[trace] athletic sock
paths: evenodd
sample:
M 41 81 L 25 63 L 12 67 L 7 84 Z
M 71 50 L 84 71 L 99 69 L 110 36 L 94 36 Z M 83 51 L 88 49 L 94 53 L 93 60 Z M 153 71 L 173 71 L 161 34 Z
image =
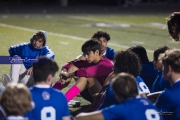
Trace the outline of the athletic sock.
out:
M 56 89 L 61 90 L 63 89 L 63 85 L 59 82 L 61 81 L 57 81 L 52 87 Z
M 81 91 L 80 90 L 75 84 L 74 86 L 73 86 L 67 91 L 65 95 L 67 99 L 68 102 L 78 95 Z

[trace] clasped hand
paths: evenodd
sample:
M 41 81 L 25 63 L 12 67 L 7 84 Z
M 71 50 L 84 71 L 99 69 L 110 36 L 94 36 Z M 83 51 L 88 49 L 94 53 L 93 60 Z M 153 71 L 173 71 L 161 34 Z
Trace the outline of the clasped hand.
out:
M 65 84 L 67 79 L 70 78 L 70 77 L 68 72 L 64 72 L 62 71 L 59 76 L 60 78 L 60 80 L 61 84 Z

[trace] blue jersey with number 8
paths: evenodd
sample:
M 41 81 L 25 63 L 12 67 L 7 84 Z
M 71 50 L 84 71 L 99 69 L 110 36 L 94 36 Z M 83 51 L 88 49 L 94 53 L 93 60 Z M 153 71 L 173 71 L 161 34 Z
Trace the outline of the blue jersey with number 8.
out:
M 61 120 L 62 118 L 63 117 L 70 116 L 70 114 L 68 108 L 67 101 L 64 95 L 59 91 L 52 88 L 46 88 L 32 87 L 30 89 L 32 96 L 33 101 L 35 105 L 33 109 L 24 116 L 29 118 L 29 120 Z
M 162 118 L 160 114 L 159 114 L 157 110 L 150 101 L 144 98 L 131 98 L 129 99 L 128 99 L 119 104 L 110 106 L 110 107 L 105 108 L 101 110 L 105 120 L 162 120 Z

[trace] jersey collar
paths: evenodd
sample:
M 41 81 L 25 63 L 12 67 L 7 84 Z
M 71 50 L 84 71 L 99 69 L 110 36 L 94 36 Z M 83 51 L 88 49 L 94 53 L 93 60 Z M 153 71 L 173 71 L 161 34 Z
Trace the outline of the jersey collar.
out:
M 50 85 L 46 85 L 38 84 L 39 85 L 34 85 L 34 87 L 41 88 L 50 88 Z

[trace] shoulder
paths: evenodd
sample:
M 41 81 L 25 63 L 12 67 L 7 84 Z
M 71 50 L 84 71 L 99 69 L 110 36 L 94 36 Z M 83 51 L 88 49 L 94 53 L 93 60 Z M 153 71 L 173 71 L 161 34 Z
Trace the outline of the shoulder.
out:
M 114 49 L 107 46 L 106 49 L 106 51 L 116 52 L 115 51 Z
M 52 88 L 51 88 L 53 93 L 60 97 L 61 98 L 65 98 L 65 95 L 59 90 Z
M 172 101 L 169 99 L 175 98 L 172 96 L 175 96 L 173 92 L 169 89 L 164 89 L 166 90 L 163 90 L 161 94 L 160 94 L 158 99 L 160 100 L 167 101 L 165 100 L 170 101 L 168 100 Z
M 108 107 L 102 109 L 102 113 L 104 114 L 108 114 L 117 113 L 121 112 L 121 116 L 123 113 L 123 111 L 127 111 L 128 107 L 125 106 L 128 104 L 124 104 L 124 102 L 120 104 L 118 104 L 112 105 Z
M 179 90 L 180 90 L 180 81 L 176 82 L 172 87 L 172 89 Z
M 29 45 L 31 43 L 22 43 L 18 44 L 10 46 L 10 48 L 19 47 L 21 47 Z
M 53 51 L 48 47 L 50 46 L 45 45 L 47 46 L 45 46 L 40 50 L 51 52 L 49 53 L 53 53 Z
M 139 76 L 138 77 L 137 75 L 136 80 L 139 84 L 139 82 L 144 82 L 142 78 Z
M 106 63 L 107 64 L 114 65 L 114 63 L 109 59 L 104 56 L 103 57 L 101 60 L 101 63 Z
M 114 49 L 107 47 L 106 48 L 106 52 L 105 56 L 109 59 L 113 60 L 114 58 L 114 56 L 116 52 Z
M 49 46 L 47 45 L 46 45 L 41 49 L 47 49 L 51 50 Z
M 110 62 L 111 62 L 111 60 L 107 58 L 104 56 L 103 56 L 101 60 L 101 61 Z

